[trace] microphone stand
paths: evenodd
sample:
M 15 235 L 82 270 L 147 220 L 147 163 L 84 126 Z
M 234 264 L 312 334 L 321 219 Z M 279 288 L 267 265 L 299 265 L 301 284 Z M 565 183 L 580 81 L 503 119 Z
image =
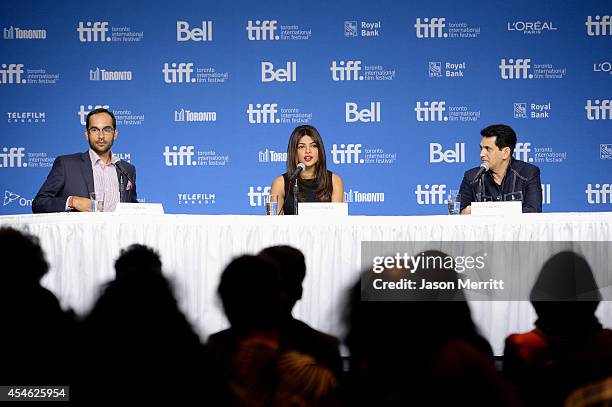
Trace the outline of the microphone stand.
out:
M 294 206 L 294 214 L 297 215 L 298 215 L 298 198 L 299 192 L 298 181 L 299 175 L 297 178 L 296 176 L 295 182 L 292 189 L 293 190 Z
M 477 201 L 478 202 L 483 202 L 484 186 L 484 174 L 483 174 L 479 177 L 478 182 L 478 191 L 476 195 Z

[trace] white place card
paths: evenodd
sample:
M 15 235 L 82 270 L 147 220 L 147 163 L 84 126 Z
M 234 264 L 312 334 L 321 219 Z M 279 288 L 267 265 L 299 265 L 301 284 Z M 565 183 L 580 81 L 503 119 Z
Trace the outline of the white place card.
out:
M 344 202 L 298 202 L 298 216 L 314 216 L 337 217 L 348 216 L 348 203 Z
M 115 213 L 122 214 L 164 214 L 163 204 L 159 203 L 129 203 L 121 202 L 116 205 Z
M 522 213 L 522 201 L 490 201 L 486 202 L 471 202 L 471 214 L 475 216 L 504 215 L 513 215 Z

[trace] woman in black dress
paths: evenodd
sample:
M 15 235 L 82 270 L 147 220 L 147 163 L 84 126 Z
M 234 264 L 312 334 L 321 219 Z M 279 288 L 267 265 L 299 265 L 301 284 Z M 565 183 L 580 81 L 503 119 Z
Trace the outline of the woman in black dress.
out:
M 322 138 L 315 127 L 308 125 L 303 125 L 295 128 L 290 137 L 287 150 L 287 172 L 276 178 L 272 184 L 270 194 L 278 196 L 278 205 L 280 213 L 288 215 L 295 214 L 293 192 L 294 184 L 297 180 L 298 190 L 298 202 L 343 202 L 344 194 L 342 178 L 326 169 L 326 154 Z M 299 163 L 303 163 L 305 168 L 299 175 L 296 180 L 290 183 L 291 175 L 295 173 Z

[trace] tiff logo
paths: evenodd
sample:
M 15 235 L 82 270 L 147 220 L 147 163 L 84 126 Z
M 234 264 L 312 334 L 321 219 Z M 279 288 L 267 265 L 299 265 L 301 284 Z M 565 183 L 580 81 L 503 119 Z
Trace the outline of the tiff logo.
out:
M 79 34 L 79 42 L 110 42 L 111 40 L 110 36 L 107 36 L 108 30 L 108 22 L 94 22 L 92 27 L 92 22 L 88 22 L 84 24 L 83 22 L 79 22 L 79 27 L 78 25 L 77 31 Z
M 0 167 L 4 168 L 21 167 L 27 167 L 27 163 L 23 163 L 22 159 L 25 157 L 25 148 L 21 147 L 2 147 L 2 153 L 0 153 Z
M 332 156 L 332 160 L 334 164 L 360 164 L 364 163 L 364 160 L 361 156 L 362 150 L 362 144 L 340 144 L 338 148 L 338 144 L 333 144 L 331 152 Z
M 253 24 L 253 20 L 248 20 L 246 28 L 248 41 L 271 40 L 279 40 L 279 36 L 275 34 L 277 29 L 277 20 L 256 20 Z
M 22 75 L 24 72 L 24 64 L 2 64 L 0 71 L 0 84 L 11 84 L 15 83 L 18 84 L 24 84 L 28 82 L 24 79 L 22 79 Z
M 364 80 L 363 76 L 359 74 L 362 68 L 361 67 L 362 61 L 358 60 L 341 61 L 337 61 L 333 60 L 330 69 L 332 73 L 332 81 L 339 81 Z
M 608 204 L 612 203 L 612 184 L 595 184 L 594 188 L 589 182 L 585 191 L 587 196 L 587 200 L 588 204 Z
M 196 161 L 192 161 L 192 157 L 194 156 L 194 146 L 172 146 L 172 148 L 165 146 L 165 151 L 162 153 L 165 158 L 165 166 L 189 166 L 196 165 Z
M 357 104 L 352 102 L 345 102 L 345 123 L 353 123 L 358 121 L 367 123 L 374 122 L 381 122 L 381 102 L 371 102 L 369 110 L 365 108 L 360 111 Z
M 500 71 L 501 78 L 505 80 L 510 79 L 532 79 L 534 75 L 529 73 L 531 59 L 508 59 L 508 62 L 506 64 L 506 59 L 501 59 L 499 67 Z
M 213 37 L 212 25 L 212 21 L 206 21 L 202 20 L 202 27 L 196 27 L 190 30 L 190 24 L 185 21 L 177 21 L 176 41 L 180 42 L 191 41 L 197 42 L 206 41 L 212 41 Z
M 448 163 L 465 163 L 465 143 L 455 143 L 455 148 L 453 149 L 443 150 L 442 144 L 438 143 L 430 143 L 430 148 L 429 163 L 439 163 L 443 162 Z
M 259 206 L 263 206 L 264 202 L 264 197 L 269 196 L 270 192 L 270 186 L 263 187 L 259 186 L 256 187 L 250 186 L 247 194 L 249 198 L 249 205 L 253 207 Z
M 80 124 L 84 126 L 86 125 L 86 117 L 88 113 L 92 110 L 99 108 L 104 108 L 108 110 L 110 110 L 110 109 L 109 105 L 97 105 L 93 106 L 91 105 L 87 105 L 87 111 L 84 105 L 80 105 L 78 113 L 80 120 Z
M 191 75 L 193 72 L 193 63 L 173 63 L 169 64 L 164 62 L 164 67 L 162 71 L 164 75 L 164 83 L 191 83 L 196 82 L 196 79 L 191 77 Z
M 585 107 L 587 118 L 589 121 L 596 120 L 610 120 L 612 117 L 612 111 L 611 100 L 592 100 L 588 99 Z
M 529 142 L 519 142 L 515 144 L 514 154 L 514 158 L 525 162 L 531 162 L 534 160 L 528 156 L 531 151 L 531 143 Z
M 423 18 L 423 21 L 421 23 L 421 18 L 417 18 L 414 25 L 416 32 L 416 38 L 444 38 L 448 37 L 448 34 L 444 32 L 446 18 L 440 18 L 434 17 L 432 18 Z
M 431 186 L 428 184 L 422 185 L 418 183 L 416 188 L 415 193 L 417 200 L 417 205 L 431 205 L 442 204 L 446 203 L 444 198 L 446 194 L 446 184 L 432 184 Z
M 280 68 L 275 71 L 273 63 L 263 61 L 265 62 L 261 62 L 261 82 L 270 82 L 274 81 L 283 82 L 293 82 L 297 81 L 297 62 L 293 61 L 288 61 L 285 68 Z
M 589 36 L 612 35 L 612 21 L 610 15 L 599 16 L 597 15 L 593 20 L 593 16 L 588 16 L 585 23 L 587 31 L 587 35 Z
M 280 119 L 276 118 L 276 114 L 278 113 L 278 104 L 274 103 L 270 104 L 271 103 L 259 104 L 260 103 L 254 105 L 249 103 L 247 111 L 248 121 L 251 124 L 275 124 L 280 122 Z
M 432 101 L 431 103 L 426 101 L 422 103 L 418 101 L 415 108 L 416 116 L 416 120 L 420 122 L 439 121 L 448 121 L 448 117 L 443 114 L 446 110 L 445 101 Z

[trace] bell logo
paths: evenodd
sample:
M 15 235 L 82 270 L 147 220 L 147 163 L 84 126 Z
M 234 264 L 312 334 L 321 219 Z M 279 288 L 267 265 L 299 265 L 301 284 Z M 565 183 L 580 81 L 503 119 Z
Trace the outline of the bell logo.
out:
M 612 184 L 595 184 L 594 188 L 589 182 L 585 191 L 587 196 L 587 200 L 588 204 L 612 204 Z
M 533 79 L 533 74 L 529 73 L 531 59 L 508 59 L 508 63 L 506 63 L 506 59 L 501 59 L 499 67 L 500 71 L 501 78 L 505 80 L 510 79 Z
M 417 200 L 417 205 L 433 205 L 442 204 L 446 203 L 444 198 L 446 194 L 446 184 L 434 184 L 430 186 L 429 184 L 424 185 L 418 184 L 415 193 Z
M 465 163 L 465 143 L 455 143 L 455 148 L 444 151 L 441 143 L 430 143 L 429 163 L 439 163 L 443 162 L 448 163 Z
M 275 71 L 274 66 L 271 62 L 261 62 L 261 82 L 270 82 L 274 81 L 281 82 L 293 82 L 297 81 L 297 62 L 291 61 L 286 63 L 286 68 L 280 68 Z
M 84 126 L 86 125 L 86 117 L 88 113 L 92 110 L 100 108 L 104 108 L 108 110 L 110 110 L 110 109 L 109 105 L 97 105 L 93 106 L 91 105 L 87 105 L 87 110 L 86 110 L 84 105 L 80 105 L 79 111 L 77 112 L 79 116 L 81 125 Z
M 358 80 L 360 81 L 364 80 L 364 76 L 360 75 L 362 61 L 358 60 L 341 61 L 337 61 L 333 60 L 330 69 L 332 73 L 332 81 L 345 81 Z
M 435 17 L 431 18 L 424 18 L 421 23 L 421 18 L 417 18 L 414 25 L 416 32 L 416 38 L 447 38 L 449 35 L 442 30 L 447 26 L 445 25 L 446 18 L 438 18 Z
M 27 163 L 23 163 L 22 159 L 25 157 L 25 148 L 21 147 L 2 147 L 2 153 L 0 153 L 0 168 L 27 167 Z
M 515 144 L 514 154 L 514 158 L 525 162 L 533 162 L 533 158 L 528 157 L 531 150 L 531 143 L 529 142 L 519 142 Z
M 445 105 L 446 101 L 436 101 L 428 102 L 426 101 L 422 103 L 418 101 L 415 108 L 416 116 L 416 120 L 420 122 L 439 121 L 448 121 L 448 117 L 443 114 L 446 110 Z
M 249 41 L 271 40 L 279 40 L 279 36 L 275 34 L 277 27 L 277 20 L 262 20 L 264 21 L 256 20 L 253 24 L 253 20 L 248 20 L 246 29 L 247 33 L 247 37 Z
M 176 40 L 179 42 L 192 41 L 196 42 L 207 41 L 212 41 L 213 34 L 212 27 L 212 21 L 202 21 L 202 28 L 198 27 L 191 29 L 189 23 L 185 21 L 177 21 L 177 25 Z
M 109 29 L 108 26 L 108 22 L 94 22 L 92 26 L 92 22 L 88 22 L 84 24 L 83 22 L 79 22 L 79 27 L 78 25 L 77 31 L 79 34 L 79 42 L 110 42 L 111 38 L 107 34 Z
M 587 118 L 588 121 L 597 120 L 610 120 L 612 117 L 612 111 L 611 100 L 587 100 L 587 104 L 585 107 Z
M 346 123 L 353 123 L 358 121 L 367 123 L 372 122 L 381 122 L 381 102 L 370 102 L 370 109 L 365 109 L 359 110 L 357 104 L 352 102 L 345 102 L 345 119 Z
M 259 186 L 256 187 L 250 186 L 247 194 L 249 198 L 249 205 L 252 207 L 263 206 L 264 202 L 263 197 L 269 195 L 270 191 L 270 186 L 263 187 Z
M 165 151 L 162 153 L 165 158 L 165 166 L 193 166 L 197 164 L 197 162 L 191 160 L 194 155 L 194 146 L 182 146 L 178 147 L 173 145 L 171 149 L 169 146 L 165 146 Z
M 22 79 L 22 75 L 24 72 L 24 64 L 2 64 L 0 71 L 0 84 L 24 84 L 28 82 L 24 79 Z
M 612 21 L 610 15 L 606 15 L 602 16 L 596 16 L 593 18 L 592 16 L 588 16 L 585 23 L 587 31 L 587 35 L 591 36 L 612 35 Z
M 338 144 L 333 144 L 331 152 L 332 156 L 332 160 L 334 164 L 363 164 L 365 160 L 361 157 L 362 149 L 362 144 L 340 144 L 339 148 Z
M 275 103 L 271 104 L 267 103 L 263 104 L 249 104 L 247 111 L 248 119 L 249 124 L 276 124 L 280 122 L 280 119 L 276 118 L 276 113 L 278 113 L 278 104 Z
M 196 79 L 191 77 L 191 75 L 193 72 L 193 63 L 173 63 L 169 64 L 164 62 L 164 67 L 162 71 L 164 75 L 164 83 L 191 83 L 196 82 Z
M 542 192 L 542 203 L 546 205 L 552 204 L 551 203 L 551 184 L 541 184 Z

